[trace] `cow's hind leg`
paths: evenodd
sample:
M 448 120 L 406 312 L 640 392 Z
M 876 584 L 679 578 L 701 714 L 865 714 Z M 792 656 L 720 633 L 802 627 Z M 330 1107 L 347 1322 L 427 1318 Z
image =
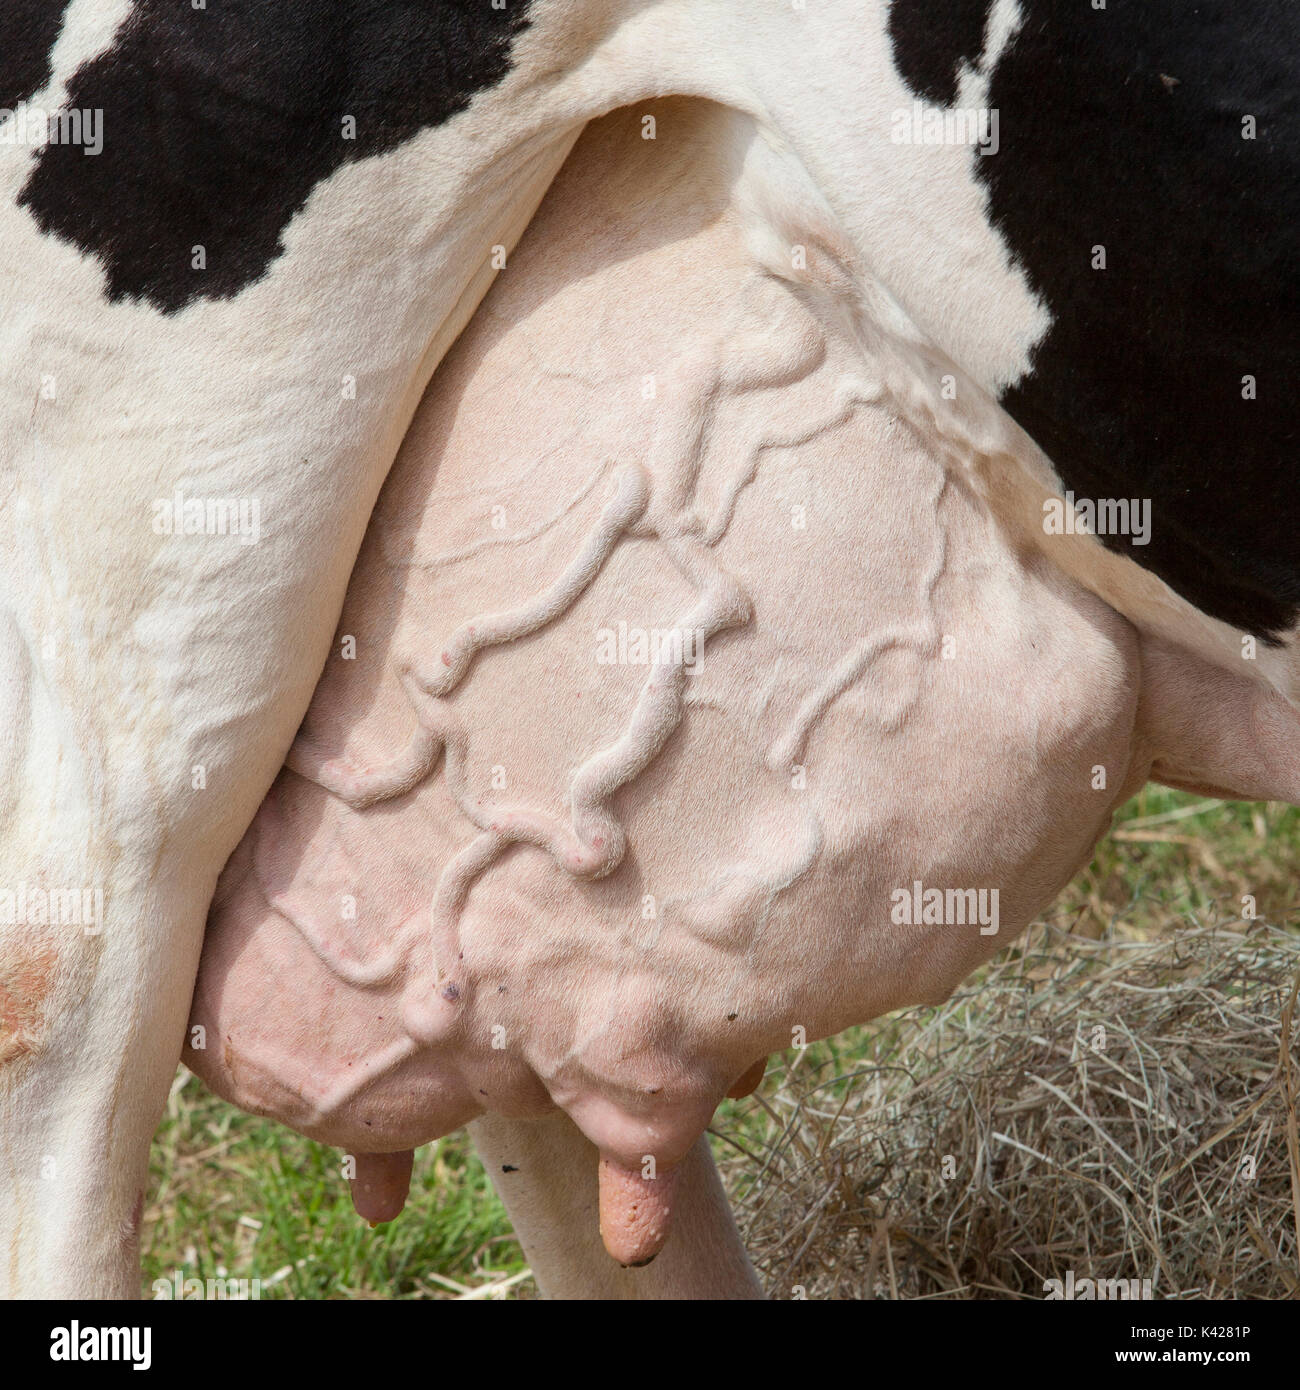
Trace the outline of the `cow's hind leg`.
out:
M 107 461 L 70 481 L 48 467 L 46 485 L 65 489 L 47 504 L 64 529 L 51 528 L 50 558 L 32 562 L 30 528 L 0 535 L 5 608 L 0 610 L 0 1294 L 24 1296 L 136 1296 L 140 1292 L 137 1253 L 149 1144 L 180 1054 L 209 903 L 222 865 L 250 820 L 284 756 L 319 671 L 377 479 L 373 474 L 331 497 L 312 492 L 319 527 L 288 527 L 249 548 L 230 536 L 154 537 L 146 522 L 158 481 L 148 467 L 134 471 L 110 452 L 107 431 L 100 444 Z M 290 469 L 268 470 L 261 503 L 284 513 L 300 486 Z M 248 491 L 234 464 L 214 489 L 230 496 Z
M 542 1119 L 522 1121 L 488 1115 L 469 1125 L 473 1141 L 508 1211 L 543 1295 L 553 1299 L 750 1299 L 762 1297 L 761 1285 L 744 1249 L 705 1138 L 701 1137 L 680 1165 L 674 1207 L 672 1239 L 651 1263 L 641 1268 L 623 1268 L 607 1255 L 598 1227 L 598 1151 L 565 1114 L 558 1112 Z
M 9 1297 L 138 1297 L 140 1292 L 139 1245 L 149 1145 L 177 1059 L 201 937 L 203 904 L 197 895 L 186 915 L 160 895 L 137 895 L 118 888 L 114 908 L 101 921 L 5 930 L 0 956 L 0 1139 L 4 1158 L 0 1196 L 0 1287 Z M 103 887 L 66 872 L 26 883 L 26 898 L 48 893 L 47 882 L 77 884 L 70 891 L 89 894 L 92 914 Z

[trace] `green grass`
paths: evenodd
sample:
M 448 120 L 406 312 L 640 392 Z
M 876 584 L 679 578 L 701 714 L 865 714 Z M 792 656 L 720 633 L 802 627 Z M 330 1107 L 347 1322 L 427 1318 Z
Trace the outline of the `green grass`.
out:
M 263 1298 L 419 1298 L 536 1296 L 503 1208 L 463 1133 L 417 1153 L 410 1201 L 400 1219 L 372 1230 L 353 1212 L 339 1154 L 272 1123 L 244 1115 L 208 1094 L 193 1077 L 179 1073 L 153 1148 L 144 1255 L 146 1295 L 155 1278 L 260 1278 Z M 1200 922 L 1213 910 L 1237 918 L 1246 894 L 1254 898 L 1256 914 L 1278 924 L 1295 921 L 1300 850 L 1300 809 L 1271 804 L 1219 803 L 1148 786 L 1121 811 L 1115 836 L 1103 840 L 1093 861 L 1047 914 L 1054 924 L 1095 938 L 1120 922 L 1129 930 L 1153 933 Z M 770 1061 L 769 1081 L 788 1068 L 836 1079 L 823 1098 L 830 1103 L 851 1083 L 844 1077 L 863 1065 L 887 1065 L 904 1020 L 895 1016 Z M 715 1122 L 719 1157 L 756 1143 L 767 1122 L 759 1100 L 723 1103 Z
M 153 1145 L 144 1265 L 146 1294 L 153 1280 L 181 1277 L 261 1279 L 261 1298 L 449 1298 L 466 1289 L 494 1285 L 525 1268 L 503 1209 L 464 1133 L 452 1136 L 417 1152 L 409 1204 L 400 1219 L 372 1229 L 354 1213 L 338 1151 L 319 1145 L 275 1123 L 246 1115 L 208 1093 L 195 1078 L 181 1071 L 173 1086 L 165 1118 Z
M 245 1115 L 209 1094 L 194 1077 L 179 1072 L 153 1149 L 144 1264 L 146 1293 L 154 1279 L 230 1277 L 262 1280 L 262 1298 L 407 1298 L 453 1296 L 464 1287 L 493 1285 L 525 1268 L 504 1211 L 465 1135 L 456 1135 L 418 1151 L 407 1211 L 396 1221 L 371 1229 L 353 1210 L 339 1152 L 313 1142 L 277 1124 Z

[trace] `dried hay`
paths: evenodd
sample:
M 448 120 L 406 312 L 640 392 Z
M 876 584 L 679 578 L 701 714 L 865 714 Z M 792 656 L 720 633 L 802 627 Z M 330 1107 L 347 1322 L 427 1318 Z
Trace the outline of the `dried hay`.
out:
M 846 1298 L 1042 1298 L 1048 1279 L 1149 1279 L 1154 1298 L 1283 1298 L 1300 1296 L 1300 1157 L 1296 1111 L 1300 1082 L 1294 1014 L 1300 978 L 1300 937 L 1257 922 L 1237 922 L 1147 940 L 1116 937 L 1098 942 L 1040 925 L 941 1006 L 885 1019 L 835 1055 L 810 1049 L 719 1128 L 722 1165 L 748 1247 L 773 1297 Z

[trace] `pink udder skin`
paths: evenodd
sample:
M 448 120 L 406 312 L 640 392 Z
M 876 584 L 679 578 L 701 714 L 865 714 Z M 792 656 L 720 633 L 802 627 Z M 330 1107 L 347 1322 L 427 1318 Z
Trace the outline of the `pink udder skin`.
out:
M 620 968 L 625 942 L 588 938 L 593 920 L 580 895 L 625 890 L 575 881 L 536 851 L 515 852 L 475 890 L 446 935 L 431 925 L 430 893 L 458 847 L 429 833 L 442 792 L 435 781 L 398 808 L 352 810 L 311 783 L 286 771 L 223 876 L 205 942 L 184 1061 L 215 1091 L 246 1110 L 278 1118 L 306 1135 L 357 1155 L 401 1153 L 448 1133 L 485 1111 L 519 1117 L 538 1116 L 562 1103 L 596 1143 L 634 1167 L 648 1153 L 671 1165 L 689 1149 L 739 1066 L 724 1053 L 718 1070 L 687 1064 L 692 1034 L 681 1025 L 662 1029 L 657 1001 L 666 989 L 653 972 Z M 525 930 L 543 921 L 560 921 L 556 930 Z
M 918 431 L 903 426 L 860 341 L 761 264 L 738 219 L 699 216 L 698 197 L 733 180 L 656 175 L 664 151 L 646 150 L 644 217 L 629 223 L 621 198 L 640 133 L 614 123 L 605 150 L 545 204 L 498 285 L 436 374 L 377 503 L 349 586 L 335 644 L 286 767 L 221 877 L 206 934 L 185 1060 L 219 1095 L 356 1155 L 400 1155 L 486 1112 L 528 1118 L 560 1105 L 601 1153 L 607 1244 L 627 1264 L 651 1256 L 666 1233 L 672 1173 L 727 1093 L 758 1084 L 758 1059 L 908 1005 L 940 1000 L 1044 907 L 1089 855 L 1112 810 L 1146 775 L 1133 755 L 1135 637 L 1114 611 L 1033 560 Z M 1001 896 L 996 929 L 897 921 L 895 897 L 918 882 Z M 359 1170 L 359 1201 L 386 1212 L 397 1186 L 391 1157 Z M 647 361 L 662 365 L 653 399 L 641 392 Z M 1090 774 L 1096 763 L 1114 770 L 1102 793 Z

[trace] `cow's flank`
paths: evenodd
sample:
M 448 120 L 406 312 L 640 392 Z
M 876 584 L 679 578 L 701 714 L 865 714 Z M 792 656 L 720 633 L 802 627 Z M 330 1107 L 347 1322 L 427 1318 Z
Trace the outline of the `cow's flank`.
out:
M 1191 8 L 1172 0 L 1106 8 L 1025 0 L 1016 34 L 995 59 L 983 103 L 997 114 L 1001 150 L 972 164 L 989 191 L 989 215 L 1053 319 L 1025 377 L 1001 392 L 1002 403 L 1044 450 L 1068 488 L 1083 496 L 1144 496 L 1156 513 L 1149 546 L 1135 554 L 1124 534 L 1104 537 L 1211 616 L 1271 639 L 1294 624 L 1300 605 L 1300 501 L 1290 483 L 1300 426 L 1300 200 L 1299 11 L 1282 0 L 1220 0 Z M 895 0 L 889 11 L 894 62 L 916 95 L 947 107 L 961 100 L 961 74 L 978 69 L 990 4 L 972 0 L 950 7 Z
M 1275 637 L 1293 625 L 1300 610 L 1300 497 L 1292 483 L 1300 431 L 1300 138 L 1300 11 L 1284 0 L 1216 0 L 1195 6 L 1164 0 L 1104 8 L 1023 0 L 1019 29 L 996 61 L 984 101 L 999 117 L 1000 149 L 994 158 L 973 157 L 975 174 L 988 188 L 990 218 L 1052 317 L 1051 329 L 1033 351 L 1031 371 L 1001 393 L 1004 406 L 1046 452 L 1068 488 L 1083 497 L 1144 497 L 1153 505 L 1150 544 L 1134 551 L 1125 535 L 1106 535 L 1105 543 L 1152 571 L 1206 613 L 1256 634 Z M 895 62 L 918 95 L 948 104 L 959 100 L 961 65 L 976 62 L 984 5 L 934 6 L 894 1 L 890 18 Z
M 103 259 L 110 299 L 141 298 L 166 311 L 177 311 L 198 297 L 231 297 L 261 276 L 282 249 L 280 235 L 316 185 L 346 163 L 389 151 L 421 130 L 444 123 L 509 71 L 512 38 L 527 22 L 528 0 L 515 0 L 504 10 L 452 0 L 400 0 L 380 6 L 314 0 L 289 6 L 230 0 L 203 10 L 162 0 L 141 0 L 108 50 L 84 66 L 69 83 L 66 106 L 107 114 L 103 152 L 90 160 L 74 144 L 47 145 L 20 199 L 44 229 Z M 193 259 L 202 254 L 206 274 L 193 274 Z

